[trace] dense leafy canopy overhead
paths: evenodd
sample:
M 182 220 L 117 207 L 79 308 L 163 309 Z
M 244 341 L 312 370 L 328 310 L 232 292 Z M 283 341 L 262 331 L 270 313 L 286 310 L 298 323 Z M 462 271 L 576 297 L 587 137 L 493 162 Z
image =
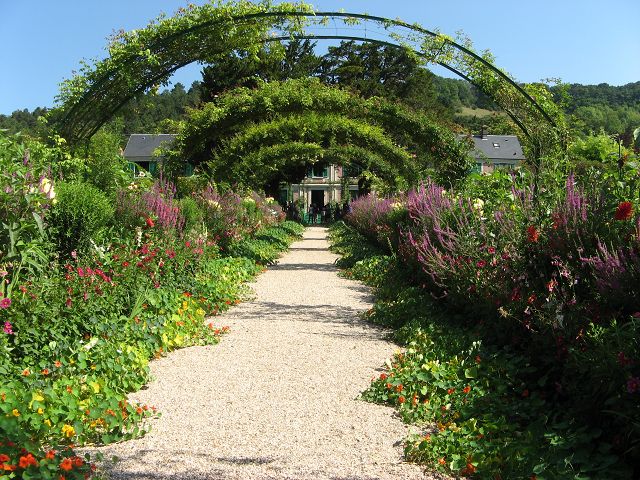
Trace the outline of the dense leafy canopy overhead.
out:
M 216 102 L 207 103 L 200 109 L 192 110 L 169 155 L 176 160 L 186 160 L 196 165 L 208 160 L 210 172 L 217 180 L 247 179 L 254 187 L 258 178 L 270 179 L 281 167 L 286 159 L 288 166 L 305 162 L 309 164 L 321 159 L 340 164 L 353 162 L 394 184 L 401 177 L 405 183 L 412 184 L 423 177 L 427 168 L 434 168 L 444 180 L 454 181 L 468 172 L 467 143 L 459 141 L 453 133 L 424 114 L 419 114 L 400 104 L 390 102 L 382 98 L 363 99 L 347 91 L 325 85 L 316 79 L 298 79 L 285 82 L 263 83 L 256 89 L 239 88 L 220 96 Z M 359 153 L 370 152 L 359 159 L 353 155 L 346 155 L 345 147 L 357 147 Z M 304 144 L 304 154 L 290 154 Z M 283 155 L 282 159 L 275 160 L 275 151 Z M 264 163 L 265 157 L 274 163 L 270 166 Z
M 365 23 L 378 30 L 383 29 L 386 36 L 383 40 L 361 39 L 383 44 L 404 46 L 424 62 L 443 65 L 476 85 L 506 111 L 523 130 L 537 156 L 558 144 L 561 134 L 558 130 L 558 112 L 554 110 L 547 89 L 540 86 L 522 87 L 493 65 L 491 54 L 474 54 L 468 39 L 459 44 L 449 37 L 401 21 L 350 13 L 315 12 L 311 5 L 303 3 L 281 3 L 274 6 L 270 1 L 252 2 L 240 0 L 235 2 L 216 2 L 181 10 L 173 17 L 161 17 L 143 29 L 118 33 L 112 38 L 108 48 L 110 56 L 93 64 L 86 63 L 75 77 L 64 82 L 58 99 L 60 105 L 57 115 L 61 133 L 72 143 L 89 137 L 129 100 L 158 85 L 165 84 L 176 69 L 196 61 L 210 63 L 234 50 L 256 54 L 264 43 L 289 37 L 310 38 L 348 38 L 343 36 L 314 34 L 309 27 L 319 29 L 332 20 L 348 24 Z

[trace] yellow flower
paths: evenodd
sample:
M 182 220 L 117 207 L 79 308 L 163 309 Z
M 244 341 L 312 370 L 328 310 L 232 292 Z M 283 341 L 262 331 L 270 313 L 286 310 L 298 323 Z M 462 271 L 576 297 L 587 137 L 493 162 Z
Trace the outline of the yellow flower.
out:
M 203 309 L 199 308 L 196 310 L 196 314 L 199 316 L 203 316 L 205 315 L 205 311 Z
M 51 421 L 49 419 L 45 419 L 43 423 L 49 427 L 53 426 L 52 425 Z
M 66 424 L 62 426 L 62 433 L 68 438 L 73 437 L 75 434 L 75 430 L 73 426 Z
M 18 417 L 20 416 L 20 412 L 16 409 L 13 409 L 12 412 L 13 416 Z
M 37 411 L 38 414 L 42 415 L 44 412 L 45 411 L 41 408 L 38 408 Z
M 188 303 L 185 301 L 183 301 L 182 305 L 182 309 L 186 311 L 187 309 L 188 311 Z

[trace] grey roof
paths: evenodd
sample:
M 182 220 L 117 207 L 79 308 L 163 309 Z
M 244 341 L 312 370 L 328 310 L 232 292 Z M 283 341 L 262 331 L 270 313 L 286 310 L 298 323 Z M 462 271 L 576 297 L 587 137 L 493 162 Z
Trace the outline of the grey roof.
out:
M 522 147 L 517 136 L 513 135 L 486 135 L 484 136 L 477 135 L 470 137 L 473 141 L 475 149 L 471 154 L 478 160 L 486 158 L 494 160 L 515 160 L 519 161 L 525 159 Z
M 138 157 L 152 157 L 155 150 L 159 148 L 164 143 L 170 145 L 175 139 L 177 135 L 171 134 L 131 134 L 124 151 L 124 157 L 131 159 Z

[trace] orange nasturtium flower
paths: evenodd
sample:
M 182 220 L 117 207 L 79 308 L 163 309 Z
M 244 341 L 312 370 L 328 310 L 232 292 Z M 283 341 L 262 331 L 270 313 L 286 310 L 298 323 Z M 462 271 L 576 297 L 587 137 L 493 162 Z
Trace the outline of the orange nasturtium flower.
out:
M 69 471 L 72 470 L 73 466 L 73 463 L 71 459 L 70 458 L 65 458 L 61 463 L 60 465 L 60 469 L 65 471 Z

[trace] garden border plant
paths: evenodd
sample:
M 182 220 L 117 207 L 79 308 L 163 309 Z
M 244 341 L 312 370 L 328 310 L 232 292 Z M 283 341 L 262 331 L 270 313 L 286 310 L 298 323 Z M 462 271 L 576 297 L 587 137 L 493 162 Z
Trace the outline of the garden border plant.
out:
M 397 199 L 362 198 L 353 203 L 347 226 L 334 226 L 333 241 L 347 275 L 375 286 L 378 302 L 364 317 L 397 328 L 397 337 L 407 344 L 407 350 L 388 363 L 388 370 L 374 380 L 364 398 L 394 405 L 406 421 L 426 424 L 424 434 L 406 440 L 407 456 L 451 473 L 487 478 L 628 478 L 637 474 L 640 439 L 638 401 L 640 389 L 638 276 L 639 236 L 635 164 L 631 162 L 618 172 L 618 165 L 587 169 L 578 176 L 549 178 L 544 196 L 534 203 L 529 172 L 471 177 L 461 189 L 447 191 L 431 182 Z
M 111 442 L 136 436 L 144 432 L 145 420 L 157 413 L 152 406 L 127 403 L 127 394 L 140 388 L 148 379 L 148 360 L 180 347 L 216 343 L 227 328 L 205 322 L 205 315 L 217 315 L 247 296 L 246 282 L 275 260 L 304 229 L 301 225 L 283 221 L 274 201 L 249 192 L 219 194 L 210 186 L 184 203 L 175 199 L 175 188 L 162 180 L 148 187 L 134 182 L 110 199 L 97 189 L 76 182 L 66 194 L 64 185 L 51 180 L 49 159 L 58 157 L 59 150 L 19 136 L 7 137 L 0 132 L 0 183 L 2 194 L 0 249 L 0 317 L 0 372 L 4 378 L 0 391 L 0 470 L 8 478 L 85 478 L 92 466 L 74 453 L 74 445 Z M 118 215 L 108 215 L 110 239 L 100 235 L 105 226 L 102 217 L 70 232 L 69 228 L 83 218 L 72 192 L 79 191 L 85 205 L 105 205 Z M 186 225 L 180 207 L 188 204 L 194 221 Z M 54 241 L 63 234 L 64 242 Z

